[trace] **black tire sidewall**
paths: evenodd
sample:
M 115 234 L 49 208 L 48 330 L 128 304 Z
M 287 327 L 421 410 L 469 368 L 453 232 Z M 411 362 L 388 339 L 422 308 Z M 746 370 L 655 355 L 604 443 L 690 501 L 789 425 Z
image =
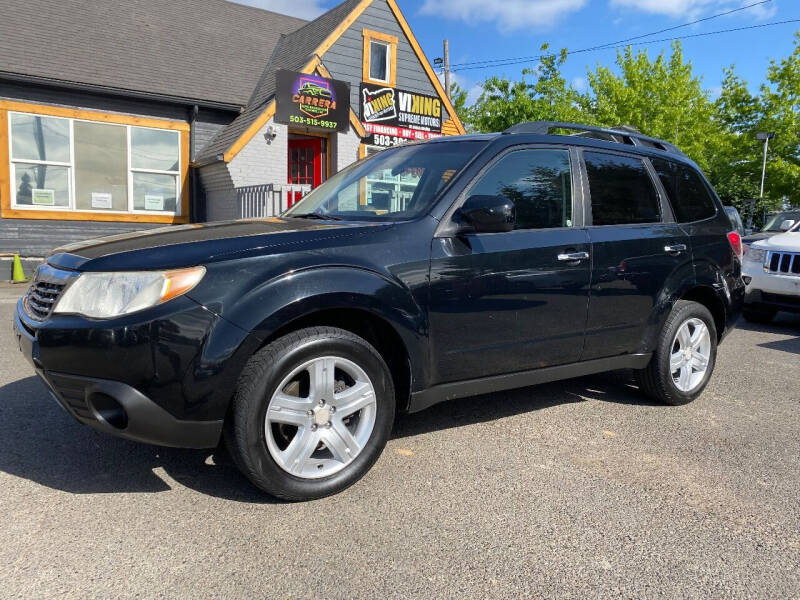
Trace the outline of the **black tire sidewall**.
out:
M 354 336 L 344 337 L 319 335 L 306 338 L 282 352 L 266 370 L 264 375 L 251 391 L 250 413 L 245 428 L 245 453 L 250 472 L 248 476 L 260 487 L 273 494 L 288 499 L 310 499 L 323 497 L 340 491 L 356 482 L 370 469 L 380 454 L 388 439 L 393 424 L 395 400 L 390 374 L 383 360 L 371 346 Z M 305 362 L 321 356 L 337 356 L 350 360 L 360 366 L 368 375 L 374 387 L 376 398 L 376 421 L 370 439 L 355 459 L 342 470 L 328 477 L 317 479 L 306 479 L 295 476 L 282 469 L 272 457 L 266 443 L 264 425 L 269 402 L 277 387 L 286 375 Z
M 659 374 L 664 386 L 670 397 L 669 401 L 673 404 L 686 404 L 697 398 L 704 390 L 708 384 L 715 368 L 717 352 L 717 334 L 716 327 L 713 317 L 706 307 L 698 303 L 692 302 L 686 302 L 676 308 L 675 312 L 669 318 L 659 340 L 658 361 Z M 693 318 L 702 319 L 708 329 L 711 340 L 711 347 L 708 367 L 701 384 L 690 392 L 683 392 L 675 385 L 670 368 L 670 359 L 676 334 L 686 321 Z

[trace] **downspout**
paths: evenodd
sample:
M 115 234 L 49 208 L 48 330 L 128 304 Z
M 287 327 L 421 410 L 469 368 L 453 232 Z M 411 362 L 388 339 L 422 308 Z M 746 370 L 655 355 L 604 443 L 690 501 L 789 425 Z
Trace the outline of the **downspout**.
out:
M 201 211 L 199 189 L 199 181 L 196 168 L 191 165 L 194 157 L 195 149 L 195 125 L 199 112 L 199 106 L 195 105 L 191 107 L 189 123 L 190 127 L 189 135 L 190 163 L 189 171 L 190 175 L 190 221 L 194 223 L 205 221 L 205 216 Z

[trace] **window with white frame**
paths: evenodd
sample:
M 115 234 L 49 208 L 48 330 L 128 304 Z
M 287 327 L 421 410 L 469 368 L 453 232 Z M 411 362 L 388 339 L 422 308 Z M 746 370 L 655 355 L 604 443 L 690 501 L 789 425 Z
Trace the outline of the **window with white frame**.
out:
M 391 79 L 391 64 L 390 60 L 391 48 L 390 44 L 385 42 L 370 40 L 369 44 L 370 48 L 369 79 L 388 83 Z
M 10 161 L 13 205 L 17 208 L 75 211 L 126 212 L 161 214 L 180 214 L 180 135 L 178 131 L 66 118 L 11 112 L 9 116 L 10 132 Z

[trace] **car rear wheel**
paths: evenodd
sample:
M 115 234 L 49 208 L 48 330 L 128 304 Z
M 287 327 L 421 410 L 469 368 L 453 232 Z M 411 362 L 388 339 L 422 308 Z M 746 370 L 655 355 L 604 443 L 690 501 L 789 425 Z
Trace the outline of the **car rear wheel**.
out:
M 706 307 L 696 302 L 680 300 L 674 306 L 661 331 L 650 363 L 646 368 L 635 371 L 635 377 L 642 391 L 651 398 L 672 405 L 679 405 L 689 403 L 700 395 L 708 383 L 715 365 L 717 346 L 717 334 L 714 319 Z
M 315 327 L 297 331 L 276 340 L 254 355 L 244 370 L 235 394 L 225 433 L 228 448 L 239 468 L 258 487 L 274 496 L 288 500 L 308 500 L 336 493 L 353 484 L 367 472 L 378 458 L 388 439 L 394 418 L 395 401 L 391 375 L 383 359 L 367 341 L 345 330 L 329 327 Z

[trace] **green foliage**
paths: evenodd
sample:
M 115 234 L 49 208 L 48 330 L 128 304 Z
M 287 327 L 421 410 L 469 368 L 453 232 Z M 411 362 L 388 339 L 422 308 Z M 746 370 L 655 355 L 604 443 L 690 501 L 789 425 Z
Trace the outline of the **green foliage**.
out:
M 583 94 L 566 82 L 560 70 L 567 58 L 566 49 L 556 54 L 548 51 L 548 45 L 542 46 L 543 55 L 536 68 L 523 70 L 519 81 L 491 76 L 482 83 L 483 93 L 473 105 L 466 106 L 466 94 L 456 86 L 456 108 L 469 130 L 482 132 L 501 131 L 516 123 L 537 120 L 565 121 L 608 126 L 630 125 L 649 135 L 667 140 L 681 148 L 705 171 L 721 198 L 743 210 L 749 206 L 749 199 L 758 198 L 761 175 L 763 144 L 754 137 L 757 131 L 773 131 L 777 135 L 769 144 L 765 201 L 757 203 L 757 212 L 781 208 L 783 204 L 800 206 L 800 35 L 798 31 L 793 52 L 789 57 L 769 63 L 765 82 L 754 96 L 732 67 L 725 70 L 721 93 L 715 102 L 694 73 L 691 62 L 685 60 L 680 43 L 674 43 L 668 56 L 662 53 L 652 60 L 645 51 L 634 51 L 629 47 L 618 51 L 614 67 L 598 65 L 586 74 L 590 89 Z
M 491 77 L 482 84 L 483 92 L 474 105 L 468 109 L 464 117 L 470 129 L 481 132 L 501 131 L 516 123 L 535 120 L 547 120 L 591 122 L 592 118 L 585 114 L 582 105 L 584 99 L 572 86 L 568 86 L 561 74 L 560 69 L 567 57 L 565 49 L 558 54 L 545 53 L 536 69 L 523 69 L 521 80 L 513 82 L 505 78 Z M 549 49 L 546 44 L 540 48 L 544 53 Z

